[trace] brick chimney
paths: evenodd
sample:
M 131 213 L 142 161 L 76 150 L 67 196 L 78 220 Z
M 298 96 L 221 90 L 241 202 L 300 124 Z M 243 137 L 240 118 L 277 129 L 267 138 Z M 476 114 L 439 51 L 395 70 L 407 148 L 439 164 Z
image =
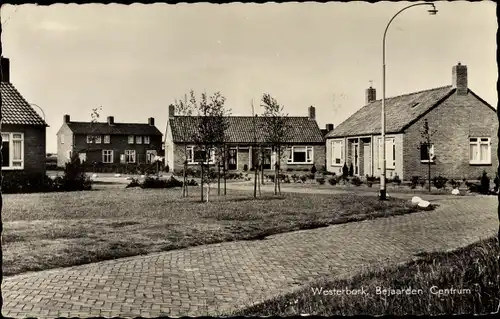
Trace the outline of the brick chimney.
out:
M 170 104 L 168 110 L 169 118 L 173 118 L 175 115 L 175 106 L 172 104 Z
M 332 124 L 326 124 L 326 125 L 325 127 L 327 132 L 333 131 L 334 127 L 334 125 Z
M 66 114 L 63 116 L 63 123 L 70 123 L 70 115 Z
M 110 125 L 114 125 L 114 116 L 108 116 L 107 119 L 107 123 Z
M 1 61 L 2 75 L 1 82 L 10 82 L 10 60 L 7 58 L 3 58 L 2 56 Z
M 316 115 L 315 108 L 314 106 L 310 106 L 308 109 L 309 118 L 312 120 L 315 120 L 316 119 Z
M 367 89 L 366 90 L 365 96 L 366 98 L 366 104 L 368 104 L 376 100 L 376 89 L 371 86 Z
M 148 120 L 148 123 L 150 126 L 154 126 L 155 124 L 155 119 L 152 117 L 151 116 Z
M 468 91 L 467 67 L 466 65 L 462 65 L 459 61 L 458 64 L 452 67 L 452 84 L 453 88 L 456 88 L 456 91 L 457 95 L 466 95 Z

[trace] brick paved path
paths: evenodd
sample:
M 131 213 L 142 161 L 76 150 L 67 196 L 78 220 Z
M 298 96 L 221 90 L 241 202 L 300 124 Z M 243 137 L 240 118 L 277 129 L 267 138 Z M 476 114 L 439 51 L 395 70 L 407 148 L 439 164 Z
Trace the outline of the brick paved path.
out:
M 415 253 L 452 249 L 470 244 L 480 239 L 494 235 L 497 227 L 496 210 L 497 200 L 493 197 L 459 197 L 442 200 L 438 209 L 434 211 L 333 226 L 325 228 L 275 235 L 261 241 L 247 241 L 223 243 L 73 267 L 25 274 L 4 278 L 3 291 L 4 303 L 3 316 L 21 317 L 92 316 L 148 317 L 163 315 L 177 316 L 188 315 L 226 314 L 236 308 L 290 291 L 322 275 L 352 275 L 365 265 L 381 261 L 389 263 L 408 261 Z

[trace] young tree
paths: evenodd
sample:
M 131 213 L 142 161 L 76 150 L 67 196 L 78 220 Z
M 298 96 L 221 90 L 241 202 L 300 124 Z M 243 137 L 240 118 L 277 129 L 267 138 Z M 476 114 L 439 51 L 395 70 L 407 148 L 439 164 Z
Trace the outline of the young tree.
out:
M 199 103 L 197 103 L 194 94 L 192 96 L 192 104 L 197 106 L 199 120 L 197 130 L 192 138 L 200 154 L 201 180 L 201 199 L 203 202 L 203 186 L 205 181 L 207 184 L 207 195 L 206 200 L 208 203 L 209 197 L 210 184 L 212 176 L 210 170 L 210 163 L 215 156 L 216 148 L 220 148 L 224 144 L 225 138 L 225 134 L 228 128 L 229 124 L 227 117 L 231 111 L 225 111 L 224 104 L 226 99 L 219 91 L 208 97 L 204 92 L 201 96 Z
M 428 191 L 431 192 L 431 171 L 432 163 L 435 161 L 436 157 L 434 154 L 434 147 L 432 142 L 432 138 L 436 131 L 430 129 L 427 119 L 425 119 L 421 132 L 422 141 L 419 147 L 421 154 L 421 160 L 427 161 L 428 167 Z
M 288 114 L 284 113 L 284 107 L 278 103 L 276 99 L 267 93 L 262 96 L 262 106 L 264 109 L 262 126 L 261 130 L 264 137 L 264 141 L 268 144 L 271 145 L 275 154 L 275 162 L 272 164 L 274 168 L 274 185 L 275 183 L 274 192 L 275 195 L 281 193 L 280 188 L 280 183 L 279 178 L 280 174 L 281 162 L 285 154 L 284 150 L 286 149 L 291 129 L 287 121 Z
M 187 198 L 188 194 L 187 178 L 188 160 L 188 145 L 190 137 L 185 133 L 189 131 L 191 124 L 187 121 L 179 121 L 180 127 L 182 134 L 182 140 L 181 142 L 184 148 L 183 169 L 183 185 L 182 196 Z M 195 101 L 194 92 L 190 91 L 191 100 L 190 98 L 189 101 L 187 95 L 184 96 L 184 100 L 175 100 L 174 107 L 174 113 L 179 116 L 191 116 L 193 111 L 195 107 L 192 102 Z
M 252 114 L 253 120 L 252 118 L 253 132 L 253 141 L 254 143 L 253 148 L 254 146 L 259 151 L 255 152 L 254 152 L 257 156 L 257 160 L 253 159 L 254 160 L 256 164 L 254 168 L 254 174 L 255 172 L 254 181 L 254 198 L 258 197 L 257 196 L 257 188 L 259 185 L 259 196 L 260 194 L 259 172 L 260 162 L 260 157 L 262 152 L 261 148 L 260 143 L 258 143 L 257 132 L 257 116 L 254 109 L 253 98 L 251 104 L 252 110 Z M 258 144 L 259 145 L 259 147 L 257 148 Z

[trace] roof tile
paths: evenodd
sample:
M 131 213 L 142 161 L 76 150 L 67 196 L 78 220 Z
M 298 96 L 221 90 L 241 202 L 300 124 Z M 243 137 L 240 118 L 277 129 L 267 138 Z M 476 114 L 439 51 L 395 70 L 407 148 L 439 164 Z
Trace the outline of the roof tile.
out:
M 22 96 L 14 86 L 14 85 L 8 82 L 1 82 L 0 88 L 2 101 L 1 109 L 2 115 L 1 124 L 35 125 L 48 126 L 47 124 L 30 105 Z

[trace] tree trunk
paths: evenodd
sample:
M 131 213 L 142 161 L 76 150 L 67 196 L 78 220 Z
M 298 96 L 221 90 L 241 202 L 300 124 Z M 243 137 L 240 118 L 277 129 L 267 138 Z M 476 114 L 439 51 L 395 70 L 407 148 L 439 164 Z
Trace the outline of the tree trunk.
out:
M 183 197 L 187 197 L 187 171 L 186 173 L 187 167 L 187 145 L 184 145 L 184 153 L 183 178 Z
M 254 198 L 258 197 L 257 196 L 257 184 L 259 183 L 258 180 L 258 175 L 259 177 L 258 171 L 259 163 L 258 158 L 256 162 L 255 159 L 251 159 L 254 161 L 255 165 L 253 165 L 254 169 L 255 176 L 254 177 Z M 256 152 L 253 151 L 253 147 L 252 149 L 252 153 L 258 154 L 258 151 Z M 253 157 L 253 154 L 252 155 Z
M 429 194 L 431 191 L 431 165 L 430 160 L 429 158 L 428 169 L 428 184 L 429 182 L 428 188 Z
M 210 165 L 209 163 L 210 155 L 209 158 L 207 161 L 207 178 L 206 185 L 207 189 L 206 196 L 206 202 L 210 201 L 209 200 L 209 196 L 210 184 L 211 178 Z
M 221 182 L 220 175 L 220 161 L 218 161 L 218 190 L 217 195 L 220 196 L 220 180 Z
M 281 148 L 278 148 L 278 158 L 276 162 L 277 162 L 278 166 L 278 194 L 281 195 L 281 167 L 280 163 L 281 155 Z
M 204 171 L 203 167 L 204 165 L 202 162 L 201 167 L 201 179 L 200 183 L 201 191 L 201 200 L 203 203 L 204 199 L 204 188 L 203 190 L 204 182 Z
M 276 159 L 275 158 L 275 163 L 271 165 L 274 165 L 274 195 L 277 195 L 278 189 L 278 167 Z
M 259 168 L 261 171 L 261 178 L 260 182 L 264 185 L 264 170 L 263 166 L 264 160 L 264 152 L 262 147 L 260 147 L 260 153 L 259 164 Z
M 223 170 L 224 188 L 224 195 L 228 194 L 227 193 L 226 190 L 226 167 L 228 163 L 227 162 L 227 148 L 225 144 L 224 147 L 224 163 Z

